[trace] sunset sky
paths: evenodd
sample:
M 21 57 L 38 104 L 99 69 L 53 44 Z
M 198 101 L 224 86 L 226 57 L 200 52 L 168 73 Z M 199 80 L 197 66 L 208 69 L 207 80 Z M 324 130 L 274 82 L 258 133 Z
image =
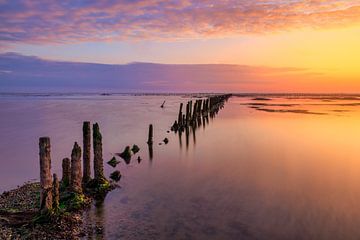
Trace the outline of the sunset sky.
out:
M 86 72 L 87 67 L 93 66 L 79 63 L 98 63 L 102 70 L 93 74 L 94 78 L 93 88 L 126 90 L 133 91 L 218 91 L 257 92 L 360 92 L 360 0 L 258 0 L 222 0 L 218 1 L 200 0 L 195 1 L 191 0 L 165 1 L 160 0 L 86 1 L 36 1 L 0 0 L 0 89 L 35 89 L 41 85 L 51 88 L 63 87 L 61 74 L 71 82 L 72 70 L 77 69 L 76 81 L 85 82 L 80 71 Z M 40 64 L 53 64 L 54 69 L 50 75 L 45 67 L 40 67 Z M 136 80 L 137 84 L 129 85 L 125 87 L 117 83 Z M 134 65 L 139 73 L 137 77 L 132 76 Z M 107 67 L 111 68 L 112 74 L 103 74 Z M 141 68 L 141 62 L 158 64 L 145 64 L 146 68 Z M 58 69 L 60 64 L 65 64 L 64 71 Z M 60 74 L 54 78 L 54 72 Z M 70 84 L 69 88 L 77 87 Z

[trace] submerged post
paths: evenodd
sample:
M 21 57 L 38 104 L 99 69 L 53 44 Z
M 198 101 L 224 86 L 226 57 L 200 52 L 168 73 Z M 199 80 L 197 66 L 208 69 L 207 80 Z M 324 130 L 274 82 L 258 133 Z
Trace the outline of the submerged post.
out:
M 148 139 L 147 143 L 150 145 L 154 144 L 153 143 L 153 126 L 151 123 L 149 126 Z
M 46 213 L 52 209 L 52 188 L 51 167 L 50 144 L 50 138 L 48 137 L 41 137 L 39 140 L 39 147 L 40 169 L 40 184 L 41 188 L 40 197 L 40 212 L 42 213 Z
M 81 194 L 82 192 L 81 182 L 82 178 L 81 165 L 81 149 L 77 142 L 75 142 L 72 150 L 71 157 L 71 184 L 70 189 L 72 192 Z
M 59 208 L 59 182 L 58 178 L 56 174 L 53 174 L 53 193 L 52 191 L 53 197 L 53 202 L 52 206 L 54 210 L 58 210 Z
M 62 186 L 66 186 L 65 187 L 69 186 L 71 177 L 71 170 L 70 159 L 68 158 L 64 158 L 62 161 Z
M 98 123 L 94 123 L 96 124 L 93 124 L 93 140 L 94 160 L 94 177 L 97 182 L 101 182 L 105 179 L 103 165 L 102 146 L 102 135 L 101 135 Z
M 91 175 L 90 157 L 91 145 L 91 135 L 90 122 L 87 121 L 83 123 L 83 176 L 82 180 L 84 184 L 88 183 L 90 179 Z

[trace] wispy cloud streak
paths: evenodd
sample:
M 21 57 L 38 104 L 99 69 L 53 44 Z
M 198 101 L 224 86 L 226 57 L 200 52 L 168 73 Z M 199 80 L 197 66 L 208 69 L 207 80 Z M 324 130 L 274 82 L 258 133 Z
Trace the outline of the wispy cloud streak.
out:
M 171 40 L 176 39 L 216 37 L 231 35 L 268 33 L 306 27 L 321 28 L 343 26 L 360 23 L 360 0 L 261 0 L 256 1 L 252 0 L 158 0 L 82 1 L 53 1 L 41 0 L 37 1 L 23 0 L 0 0 L 0 41 L 2 45 L 12 43 L 67 43 L 97 41 L 109 41 L 143 39 Z

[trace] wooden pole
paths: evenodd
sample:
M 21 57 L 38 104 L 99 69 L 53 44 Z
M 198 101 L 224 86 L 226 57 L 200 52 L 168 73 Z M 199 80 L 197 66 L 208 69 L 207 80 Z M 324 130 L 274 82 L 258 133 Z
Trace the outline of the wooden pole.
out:
M 77 142 L 75 142 L 72 150 L 71 157 L 71 181 L 70 190 L 75 193 L 81 194 L 82 192 L 81 182 L 82 182 L 81 162 L 81 149 Z
M 101 182 L 106 179 L 104 175 L 103 163 L 102 146 L 102 136 L 99 129 L 99 125 L 96 123 L 94 124 L 93 125 L 93 139 L 94 159 L 94 177 L 96 180 Z
M 58 210 L 59 208 L 59 182 L 58 178 L 56 174 L 53 174 L 53 193 L 52 191 L 53 197 L 53 204 L 52 206 L 54 210 Z
M 50 138 L 48 137 L 41 137 L 39 140 L 39 147 L 40 169 L 40 183 L 41 187 L 40 198 L 40 211 L 43 215 L 44 214 L 52 210 L 52 186 L 51 169 L 50 142 Z
M 83 123 L 83 176 L 82 180 L 84 184 L 88 183 L 90 181 L 91 175 L 91 167 L 90 163 L 91 153 L 91 131 L 90 122 L 87 121 Z
M 147 143 L 150 145 L 154 144 L 153 143 L 153 126 L 151 123 L 149 126 L 148 139 Z
M 64 158 L 62 161 L 62 185 L 66 187 L 69 186 L 71 177 L 71 170 L 70 159 L 68 158 Z

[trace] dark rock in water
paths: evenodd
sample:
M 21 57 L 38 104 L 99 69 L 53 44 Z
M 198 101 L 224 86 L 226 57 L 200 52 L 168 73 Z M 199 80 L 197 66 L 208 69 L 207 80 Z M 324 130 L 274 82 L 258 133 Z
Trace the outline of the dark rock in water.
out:
M 115 181 L 118 182 L 121 178 L 122 175 L 121 175 L 120 171 L 117 170 L 115 171 L 112 173 L 111 172 L 110 178 Z
M 119 161 L 114 157 L 106 163 L 108 163 L 108 164 L 114 168 L 117 166 L 118 163 L 119 165 L 120 161 Z
M 170 133 L 170 131 L 167 131 L 167 133 Z
M 139 155 L 137 159 L 137 160 L 139 164 L 142 160 L 140 156 Z
M 166 144 L 168 144 L 169 141 L 168 138 L 166 138 L 162 141 Z
M 131 150 L 134 154 L 138 153 L 140 150 L 140 148 L 135 144 L 134 144 Z
M 121 158 L 125 160 L 126 164 L 129 164 L 131 160 L 132 152 L 129 146 L 126 146 L 125 150 L 121 153 L 119 153 L 115 154 L 121 157 Z

